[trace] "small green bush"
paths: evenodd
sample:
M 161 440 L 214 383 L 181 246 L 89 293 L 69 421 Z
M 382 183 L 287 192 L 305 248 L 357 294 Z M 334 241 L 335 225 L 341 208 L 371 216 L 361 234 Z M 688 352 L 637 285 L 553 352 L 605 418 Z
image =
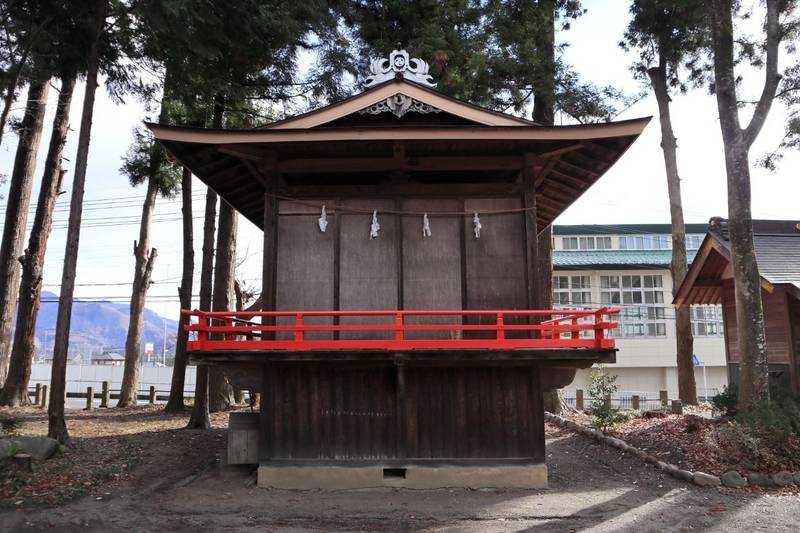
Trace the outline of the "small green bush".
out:
M 601 431 L 606 431 L 614 425 L 626 419 L 620 412 L 619 408 L 614 408 L 608 400 L 617 390 L 616 380 L 617 376 L 608 374 L 602 366 L 592 370 L 590 380 L 589 394 L 590 398 L 590 410 L 592 421 L 592 426 Z
M 751 411 L 737 416 L 737 421 L 750 427 L 765 431 L 776 431 L 800 436 L 800 397 L 793 397 L 788 395 L 778 400 L 767 400 L 756 403 Z
M 736 386 L 732 385 L 730 386 L 724 386 L 721 392 L 713 396 L 710 400 L 714 413 L 718 415 L 723 415 L 729 417 L 735 417 L 737 413 L 737 404 L 738 398 Z

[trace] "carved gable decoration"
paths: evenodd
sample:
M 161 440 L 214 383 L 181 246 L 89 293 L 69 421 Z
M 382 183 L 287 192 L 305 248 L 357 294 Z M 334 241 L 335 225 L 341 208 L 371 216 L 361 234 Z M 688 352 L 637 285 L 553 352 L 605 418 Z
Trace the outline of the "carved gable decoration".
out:
M 370 74 L 365 81 L 364 86 L 368 88 L 393 79 L 399 74 L 406 79 L 428 87 L 434 87 L 437 85 L 433 81 L 432 76 L 428 73 L 429 67 L 428 63 L 418 58 L 410 58 L 407 50 L 393 50 L 388 59 L 384 58 L 373 60 L 370 65 Z
M 442 111 L 438 108 L 401 93 L 397 94 L 390 96 L 385 99 L 358 111 L 359 114 L 367 114 L 376 115 L 386 112 L 390 112 L 398 117 L 402 117 L 409 112 L 414 112 L 422 114 L 437 113 Z

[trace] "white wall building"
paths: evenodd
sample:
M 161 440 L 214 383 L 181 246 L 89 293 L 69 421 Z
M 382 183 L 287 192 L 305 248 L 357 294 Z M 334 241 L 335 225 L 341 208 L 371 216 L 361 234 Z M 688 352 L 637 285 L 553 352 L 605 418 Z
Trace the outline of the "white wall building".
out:
M 553 306 L 576 307 L 614 306 L 623 309 L 618 319 L 620 326 L 614 333 L 619 350 L 616 364 L 606 365 L 611 373 L 618 375 L 617 384 L 621 393 L 656 393 L 660 390 L 668 390 L 671 398 L 677 397 L 675 309 L 671 303 L 673 285 L 669 267 L 671 259 L 671 226 L 667 224 L 553 226 Z M 700 364 L 694 369 L 699 396 L 712 395 L 728 383 L 720 306 L 692 306 L 694 352 Z M 687 224 L 687 254 L 691 261 L 707 229 L 705 224 Z M 589 370 L 579 370 L 575 380 L 566 390 L 589 389 Z

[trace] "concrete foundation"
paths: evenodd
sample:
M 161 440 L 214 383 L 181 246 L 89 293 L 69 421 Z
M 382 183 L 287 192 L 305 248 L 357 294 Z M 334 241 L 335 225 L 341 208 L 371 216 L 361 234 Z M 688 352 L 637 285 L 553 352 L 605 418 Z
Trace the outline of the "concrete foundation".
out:
M 321 489 L 328 490 L 357 489 L 379 487 L 400 487 L 413 489 L 460 488 L 505 488 L 538 489 L 547 488 L 547 468 L 545 464 L 488 466 L 425 466 L 411 465 L 404 467 L 365 466 L 361 467 L 315 466 L 283 466 L 261 465 L 258 469 L 258 487 L 297 490 Z

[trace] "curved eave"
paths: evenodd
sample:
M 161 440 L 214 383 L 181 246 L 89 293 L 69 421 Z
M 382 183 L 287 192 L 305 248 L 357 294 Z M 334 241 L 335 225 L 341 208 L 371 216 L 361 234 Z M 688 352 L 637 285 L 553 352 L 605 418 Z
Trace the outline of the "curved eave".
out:
M 630 136 L 638 136 L 650 120 L 650 116 L 631 120 L 598 124 L 566 126 L 475 126 L 408 128 L 387 128 L 381 127 L 359 128 L 299 129 L 269 129 L 225 130 L 162 125 L 149 122 L 145 123 L 157 140 L 184 142 L 200 144 L 257 144 L 261 143 L 389 140 L 539 140 L 556 141 L 567 140 L 578 141 Z

